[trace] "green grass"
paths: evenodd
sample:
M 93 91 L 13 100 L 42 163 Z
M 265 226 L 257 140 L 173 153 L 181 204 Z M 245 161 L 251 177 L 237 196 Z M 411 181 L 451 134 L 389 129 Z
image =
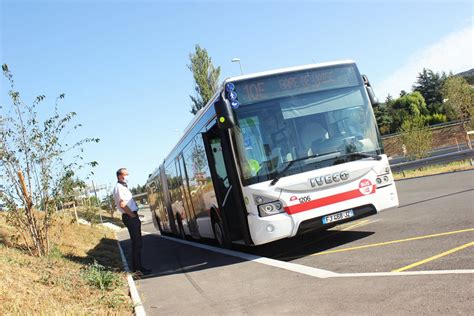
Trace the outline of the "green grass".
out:
M 397 180 L 418 177 L 432 175 L 457 171 L 467 170 L 474 169 L 474 165 L 472 167 L 468 159 L 464 161 L 453 162 L 448 164 L 439 164 L 411 170 L 407 170 L 400 172 L 394 173 L 395 180 Z
M 83 269 L 82 273 L 82 277 L 91 285 L 101 290 L 108 290 L 116 288 L 117 286 L 124 285 L 123 280 L 110 270 L 95 261 L 93 264 L 89 265 Z

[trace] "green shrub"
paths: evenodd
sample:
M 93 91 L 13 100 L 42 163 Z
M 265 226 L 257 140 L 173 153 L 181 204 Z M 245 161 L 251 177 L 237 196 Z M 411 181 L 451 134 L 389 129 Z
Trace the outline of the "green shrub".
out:
M 82 215 L 86 221 L 88 221 L 91 225 L 92 226 L 100 222 L 98 214 L 99 210 L 99 208 L 97 207 L 88 207 L 83 211 Z
M 55 259 L 59 259 L 63 258 L 63 254 L 57 245 L 54 245 L 51 249 L 48 255 L 49 258 Z
M 408 157 L 410 160 L 423 158 L 427 156 L 429 151 L 432 147 L 432 134 L 431 130 L 427 127 L 426 122 L 426 118 L 420 115 L 410 117 L 404 120 L 401 126 L 400 131 L 402 133 L 401 138 L 403 143 L 406 147 Z
M 82 277 L 91 285 L 101 290 L 110 290 L 120 286 L 123 281 L 116 274 L 105 267 L 94 261 L 94 263 L 86 267 L 82 272 Z
M 433 125 L 447 122 L 447 116 L 444 114 L 436 113 L 432 114 L 434 115 L 428 116 L 428 123 L 429 125 Z

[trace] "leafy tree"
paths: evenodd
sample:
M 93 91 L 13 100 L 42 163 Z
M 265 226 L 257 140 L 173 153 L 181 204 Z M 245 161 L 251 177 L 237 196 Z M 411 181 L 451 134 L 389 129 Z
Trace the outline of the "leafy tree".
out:
M 400 128 L 403 122 L 410 117 L 415 116 L 424 116 L 428 115 L 428 110 L 427 110 L 425 101 L 422 95 L 418 92 L 411 92 L 413 93 L 406 94 L 397 99 L 396 99 L 391 102 L 389 112 L 392 119 L 391 132 L 395 132 Z
M 419 91 L 426 101 L 428 112 L 432 115 L 436 113 L 444 114 L 445 112 L 443 105 L 442 86 L 447 77 L 444 71 L 442 74 L 436 73 L 431 70 L 423 68 L 422 72 L 418 74 L 416 83 L 412 87 L 413 91 Z
M 9 95 L 11 103 L 3 118 L 5 123 L 0 135 L 2 151 L 0 155 L 0 172 L 3 176 L 5 184 L 5 189 L 1 194 L 0 199 L 6 202 L 8 211 L 8 219 L 13 226 L 17 228 L 29 253 L 41 256 L 47 255 L 50 251 L 49 230 L 53 222 L 54 212 L 65 183 L 73 176 L 75 171 L 85 166 L 76 162 L 82 160 L 80 153 L 86 143 L 100 141 L 95 138 L 86 138 L 72 144 L 62 143 L 66 136 L 75 129 L 79 128 L 80 124 L 70 127 L 72 119 L 77 115 L 73 111 L 63 116 L 59 114 L 58 103 L 65 97 L 63 93 L 56 99 L 53 115 L 42 123 L 36 111 L 46 98 L 44 95 L 37 96 L 31 104 L 26 104 L 22 100 L 19 92 L 15 90 L 13 76 L 5 63 L 2 67 L 3 73 L 10 86 Z M 90 162 L 89 166 L 96 166 L 97 162 Z M 41 111 L 45 114 L 46 108 L 42 107 Z M 72 162 L 67 161 L 71 155 Z M 73 155 L 78 150 L 79 154 Z
M 111 193 L 106 196 L 103 199 L 101 203 L 101 207 L 103 210 L 107 210 L 107 211 L 113 219 L 114 215 L 115 211 L 116 211 L 115 204 L 113 197 L 113 196 Z
M 390 104 L 384 103 L 386 104 L 380 104 L 379 106 L 375 107 L 374 108 L 374 113 L 376 120 L 377 124 L 382 135 L 384 135 L 390 133 L 390 128 L 392 124 L 392 118 L 390 114 Z
M 474 127 L 471 119 L 474 113 L 474 89 L 468 84 L 464 78 L 456 76 L 451 76 L 446 81 L 442 90 L 446 106 L 450 114 L 452 119 L 457 119 L 463 121 L 463 128 L 466 133 L 466 138 L 469 148 L 471 148 L 471 144 L 469 140 L 469 136 L 467 133 L 470 129 L 474 129 Z
M 426 121 L 424 117 L 420 115 L 416 115 L 408 118 L 404 120 L 400 128 L 402 142 L 406 147 L 407 152 L 409 159 L 420 159 L 426 157 L 431 149 L 432 145 L 432 134 L 431 130 L 427 126 Z
M 455 76 L 460 76 L 464 78 L 467 82 L 468 84 L 473 85 L 474 85 L 474 68 L 467 71 L 458 74 Z
M 96 196 L 92 196 L 88 198 L 89 200 L 89 205 L 94 206 L 100 206 L 100 202 L 98 198 Z
M 218 87 L 218 83 L 220 74 L 220 67 L 215 68 L 210 57 L 209 56 L 207 50 L 202 48 L 198 45 L 196 45 L 194 54 L 190 54 L 189 56 L 191 64 L 186 65 L 193 74 L 195 85 L 194 89 L 195 89 L 196 96 L 190 96 L 192 103 L 191 113 L 195 114 L 202 108 L 203 108 L 212 97 Z
M 99 223 L 99 217 L 100 219 L 99 211 L 100 213 L 100 208 L 96 206 L 88 206 L 90 207 L 85 207 L 81 214 L 82 217 L 93 226 Z
M 70 171 L 63 176 L 60 180 L 59 184 L 61 196 L 60 198 L 62 203 L 74 201 L 76 197 L 77 190 L 82 190 L 86 188 L 86 183 L 78 178 L 74 178 L 74 172 L 70 170 Z
M 133 195 L 143 193 L 147 192 L 146 191 L 146 187 L 145 185 L 141 186 L 139 184 L 135 187 L 134 187 L 130 190 Z
M 427 121 L 429 125 L 433 125 L 447 122 L 448 121 L 447 116 L 446 114 L 434 113 L 434 114 L 427 116 Z

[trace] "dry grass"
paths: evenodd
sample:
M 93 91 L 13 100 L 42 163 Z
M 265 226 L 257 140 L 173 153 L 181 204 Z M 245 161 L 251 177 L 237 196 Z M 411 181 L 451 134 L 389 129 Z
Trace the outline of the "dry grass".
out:
M 121 261 L 115 238 L 113 233 L 102 228 L 79 225 L 72 222 L 70 217 L 61 217 L 56 220 L 52 233 L 52 241 L 54 245 L 54 249 L 49 257 L 37 258 L 29 255 L 20 249 L 21 245 L 15 237 L 15 230 L 6 223 L 4 214 L 0 214 L 0 271 L 0 315 L 16 314 L 43 314 L 47 315 L 68 314 L 111 314 L 128 315 L 132 314 L 132 306 L 129 298 L 125 275 L 120 271 Z M 83 275 L 84 269 L 95 260 L 103 265 L 111 268 L 119 281 L 111 290 L 101 290 L 88 284 Z
M 411 170 L 407 170 L 403 172 L 394 173 L 395 180 L 405 179 L 410 178 L 431 175 L 459 171 L 474 169 L 474 165 L 472 167 L 469 161 L 461 161 L 459 162 L 454 162 L 449 164 L 439 165 L 434 165 L 418 169 Z
M 90 222 L 93 222 L 93 224 L 97 224 L 101 223 L 101 218 L 104 223 L 111 223 L 115 225 L 123 228 L 125 227 L 121 219 L 121 214 L 117 211 L 115 211 L 112 217 L 109 211 L 101 209 L 97 207 L 78 206 L 76 209 L 79 218 L 85 219 Z M 69 209 L 63 211 L 72 217 L 75 216 L 73 208 Z

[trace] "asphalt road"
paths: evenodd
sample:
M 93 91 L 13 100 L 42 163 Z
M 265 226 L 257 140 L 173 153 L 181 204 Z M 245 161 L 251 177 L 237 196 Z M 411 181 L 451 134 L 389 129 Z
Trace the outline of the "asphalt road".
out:
M 148 315 L 163 314 L 338 314 L 393 314 L 472 314 L 474 309 L 474 170 L 400 181 L 396 182 L 401 206 L 364 219 L 338 226 L 326 232 L 316 232 L 258 247 L 236 247 L 236 257 L 196 247 L 191 243 L 185 244 L 157 235 L 151 223 L 144 224 L 142 231 L 149 233 L 144 236 L 144 263 L 155 272 L 149 277 L 136 282 Z M 118 234 L 126 251 L 129 246 L 127 231 Z

